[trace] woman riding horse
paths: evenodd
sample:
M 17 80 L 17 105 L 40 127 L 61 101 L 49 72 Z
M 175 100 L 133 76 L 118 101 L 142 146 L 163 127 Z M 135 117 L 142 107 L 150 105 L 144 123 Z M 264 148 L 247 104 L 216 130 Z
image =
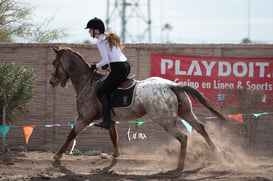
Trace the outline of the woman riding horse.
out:
M 102 86 L 98 91 L 98 97 L 102 105 L 103 109 L 103 122 L 98 123 L 93 125 L 102 128 L 109 129 L 111 125 L 110 102 L 110 93 L 119 86 L 120 83 L 126 79 L 130 72 L 130 65 L 121 50 L 122 46 L 120 38 L 116 33 L 105 33 L 105 27 L 103 21 L 100 19 L 95 17 L 88 22 L 85 29 L 89 29 L 90 36 L 97 39 L 97 43 L 96 44 L 100 54 L 103 59 L 98 63 L 91 65 L 91 70 L 93 71 L 100 67 L 110 64 L 111 71 L 105 80 Z
M 198 90 L 191 87 L 178 84 L 169 80 L 157 77 L 152 77 L 140 81 L 137 80 L 134 97 L 132 101 L 132 105 L 128 107 L 113 107 L 115 114 L 112 114 L 112 121 L 109 131 L 114 150 L 113 154 L 114 158 L 120 156 L 120 151 L 118 143 L 118 135 L 116 121 L 123 122 L 137 119 L 147 115 L 153 122 L 158 124 L 166 131 L 180 142 L 180 149 L 178 165 L 179 170 L 183 170 L 186 153 L 187 143 L 187 136 L 181 128 L 182 124 L 178 119 L 182 118 L 190 124 L 205 139 L 212 151 L 217 150 L 214 144 L 210 138 L 203 124 L 197 118 L 193 111 L 191 102 L 189 97 L 191 97 L 195 100 L 200 103 L 213 113 L 221 118 L 221 119 L 226 120 L 225 116 L 220 113 Z M 59 160 L 68 148 L 72 140 L 94 121 L 100 118 L 101 106 L 97 98 L 97 90 L 95 89 L 97 82 L 105 76 L 94 71 L 91 71 L 89 66 L 83 58 L 78 53 L 66 48 L 54 48 L 54 49 L 56 56 L 53 62 L 54 69 L 50 81 L 51 85 L 55 87 L 59 84 L 64 87 L 69 79 L 70 79 L 76 92 L 76 109 L 78 113 L 75 122 L 74 126 L 67 137 L 66 141 L 55 155 L 53 159 Z

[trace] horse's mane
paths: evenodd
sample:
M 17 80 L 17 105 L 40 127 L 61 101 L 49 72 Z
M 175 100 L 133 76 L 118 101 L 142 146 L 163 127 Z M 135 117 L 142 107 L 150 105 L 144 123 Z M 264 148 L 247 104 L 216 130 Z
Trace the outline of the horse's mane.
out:
M 83 57 L 79 52 L 75 51 L 70 48 L 62 48 L 63 51 L 65 51 L 65 50 L 70 52 L 70 53 L 74 54 L 79 57 L 82 62 L 87 66 L 89 67 L 88 63 L 87 63 Z M 94 75 L 98 78 L 96 79 L 103 79 L 104 76 L 105 78 L 105 75 L 100 73 L 100 72 L 95 71 L 93 75 Z M 91 69 L 89 69 L 90 71 L 91 73 Z
M 85 65 L 89 67 L 89 65 L 88 64 L 80 53 L 71 49 L 72 48 L 62 48 L 62 50 L 66 50 L 72 53 L 73 54 L 74 54 L 80 58 L 83 62 L 83 63 L 87 64 Z

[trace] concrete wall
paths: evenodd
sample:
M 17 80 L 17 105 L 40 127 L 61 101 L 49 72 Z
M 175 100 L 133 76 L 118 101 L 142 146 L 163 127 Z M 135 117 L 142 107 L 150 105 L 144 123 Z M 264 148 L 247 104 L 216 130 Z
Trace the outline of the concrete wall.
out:
M 73 122 L 76 116 L 75 101 L 75 93 L 70 81 L 65 88 L 58 87 L 54 89 L 49 85 L 49 81 L 53 67 L 52 64 L 55 54 L 51 47 L 58 45 L 65 47 L 69 47 L 79 52 L 89 64 L 100 60 L 96 45 L 76 44 L 0 44 L 0 61 L 11 62 L 23 65 L 29 68 L 33 68 L 39 76 L 39 80 L 35 86 L 36 96 L 28 105 L 28 113 L 23 117 L 15 121 L 6 138 L 8 145 L 13 148 L 17 148 L 20 146 L 25 146 L 25 140 L 22 125 L 36 125 L 27 147 L 33 150 L 56 151 L 64 141 L 70 129 L 68 122 Z M 273 45 L 263 44 L 251 44 L 247 45 L 237 44 L 125 44 L 124 52 L 128 59 L 132 67 L 131 74 L 136 75 L 136 78 L 141 80 L 150 77 L 151 66 L 150 61 L 151 53 L 177 54 L 203 56 L 230 57 L 273 57 Z M 139 127 L 135 124 L 129 123 L 122 123 L 118 125 L 121 146 L 124 151 L 129 147 L 137 149 L 142 147 L 142 145 L 155 145 L 168 142 L 172 138 L 163 131 L 161 127 L 152 123 L 145 117 L 138 120 L 148 122 Z M 90 127 L 83 132 L 77 139 L 77 148 L 84 151 L 95 149 L 105 151 L 113 151 L 108 132 L 94 127 Z M 147 137 L 145 140 L 140 140 L 128 141 L 128 129 L 130 128 L 132 132 L 144 133 Z M 44 125 L 61 124 L 61 126 L 48 128 Z M 211 113 L 206 112 L 200 115 L 206 114 L 210 117 Z M 153 148 L 148 146 L 147 150 Z

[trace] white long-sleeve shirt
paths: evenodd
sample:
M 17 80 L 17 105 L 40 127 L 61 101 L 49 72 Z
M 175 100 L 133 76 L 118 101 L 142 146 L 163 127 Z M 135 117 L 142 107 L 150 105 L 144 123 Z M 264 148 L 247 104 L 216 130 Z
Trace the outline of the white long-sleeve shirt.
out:
M 127 61 L 127 59 L 119 47 L 113 46 L 111 51 L 108 43 L 103 34 L 101 34 L 98 38 L 97 43 L 96 43 L 101 56 L 102 60 L 96 64 L 97 69 L 98 68 L 104 65 L 114 62 L 123 62 Z

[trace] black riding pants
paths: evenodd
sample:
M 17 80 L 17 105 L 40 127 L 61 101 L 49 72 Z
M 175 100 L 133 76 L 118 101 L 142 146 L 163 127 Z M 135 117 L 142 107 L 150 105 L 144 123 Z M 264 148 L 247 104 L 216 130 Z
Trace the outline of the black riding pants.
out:
M 121 82 L 125 80 L 129 74 L 131 69 L 130 65 L 128 61 L 124 62 L 116 62 L 110 63 L 111 72 L 109 74 L 105 80 L 102 86 L 99 90 L 98 93 L 98 97 L 100 97 L 104 94 L 106 94 L 109 98 L 110 93 L 115 89 L 121 84 Z

